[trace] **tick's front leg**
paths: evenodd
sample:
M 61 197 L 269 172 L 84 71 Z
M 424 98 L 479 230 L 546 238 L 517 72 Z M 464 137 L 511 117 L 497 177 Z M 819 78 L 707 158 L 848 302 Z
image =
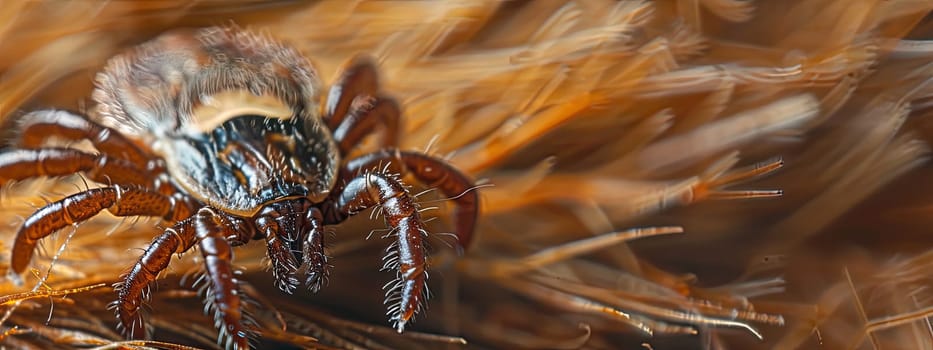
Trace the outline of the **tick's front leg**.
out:
M 249 232 L 244 232 L 242 223 L 231 217 L 220 214 L 209 208 L 201 208 L 195 215 L 174 225 L 153 241 L 131 270 L 123 277 L 124 281 L 116 286 L 118 293 L 118 300 L 112 303 L 124 334 L 131 338 L 142 338 L 146 336 L 146 328 L 140 310 L 141 306 L 148 295 L 148 286 L 169 264 L 172 254 L 185 252 L 196 245 L 200 248 L 205 266 L 204 280 L 207 284 L 208 290 L 205 302 L 213 313 L 215 324 L 219 331 L 222 344 L 228 349 L 248 349 L 250 330 L 244 320 L 238 282 L 232 264 L 233 253 L 228 239 L 233 239 L 235 244 L 242 244 L 249 236 Z
M 144 302 L 149 299 L 149 284 L 155 280 L 161 272 L 167 268 L 174 253 L 183 253 L 190 249 L 196 242 L 192 218 L 177 223 L 172 227 L 167 229 L 150 244 L 138 261 L 123 277 L 123 282 L 115 284 L 114 288 L 117 292 L 119 298 L 110 304 L 110 308 L 114 310 L 118 322 L 118 329 L 127 337 L 131 339 L 145 339 L 148 335 L 147 328 L 141 310 Z
M 228 237 L 236 237 L 242 235 L 237 226 L 226 217 L 207 208 L 203 208 L 193 218 L 193 227 L 206 269 L 208 288 L 205 296 L 209 311 L 213 311 L 214 320 L 220 334 L 219 339 L 224 339 L 225 348 L 242 350 L 250 348 L 249 343 L 250 329 L 246 321 L 250 318 L 244 318 L 238 282 L 232 263 L 233 255 L 231 243 L 227 241 Z
M 380 206 L 386 221 L 392 228 L 397 240 L 388 250 L 386 267 L 398 267 L 398 278 L 387 293 L 387 303 L 393 303 L 387 313 L 399 332 L 403 331 L 406 323 L 418 312 L 425 297 L 426 269 L 426 252 L 423 241 L 427 233 L 417 207 L 411 196 L 400 181 L 393 176 L 377 173 L 366 172 L 349 181 L 336 199 L 336 210 L 342 219 L 371 207 Z
M 456 234 L 461 250 L 469 247 L 476 224 L 479 210 L 479 196 L 474 184 L 469 178 L 444 160 L 421 153 L 394 149 L 385 149 L 373 153 L 367 154 L 349 161 L 344 171 L 345 176 L 355 176 L 366 171 L 376 171 L 380 169 L 385 169 L 390 172 L 404 175 L 412 175 L 421 183 L 429 188 L 435 188 L 456 203 L 454 214 L 456 220 Z

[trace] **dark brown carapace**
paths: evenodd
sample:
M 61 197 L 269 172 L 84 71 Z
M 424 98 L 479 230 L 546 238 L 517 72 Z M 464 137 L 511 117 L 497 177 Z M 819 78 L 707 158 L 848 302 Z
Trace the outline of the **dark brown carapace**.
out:
M 28 113 L 20 119 L 13 146 L 0 152 L 0 185 L 41 176 L 63 176 L 77 173 L 106 186 L 81 192 L 45 206 L 27 218 L 17 235 L 12 254 L 11 269 L 20 274 L 27 268 L 38 240 L 72 224 L 88 220 L 105 209 L 116 216 L 148 216 L 166 219 L 169 227 L 155 239 L 117 285 L 118 299 L 112 304 L 123 332 L 134 339 L 148 335 L 141 311 L 149 284 L 167 267 L 173 254 L 199 247 L 205 266 L 206 302 L 213 312 L 222 343 L 229 348 L 248 348 L 250 326 L 242 314 L 240 293 L 232 265 L 232 247 L 254 240 L 265 240 L 277 288 L 291 294 L 301 282 L 317 292 L 328 270 L 323 245 L 324 227 L 342 222 L 350 216 L 372 206 L 380 208 L 397 241 L 388 249 L 390 260 L 397 265 L 398 277 L 389 296 L 389 317 L 400 333 L 424 302 L 426 287 L 425 227 L 416 204 L 398 174 L 407 174 L 455 199 L 456 234 L 462 247 L 468 245 L 476 220 L 478 200 L 470 180 L 442 160 L 423 154 L 395 149 L 400 115 L 398 104 L 379 93 L 375 65 L 364 58 L 351 59 L 325 98 L 313 66 L 294 49 L 268 38 L 234 28 L 209 28 L 201 30 L 169 33 L 112 59 L 96 79 L 95 108 L 88 116 L 61 110 L 45 110 Z M 349 160 L 343 159 L 366 135 L 384 129 L 382 150 Z M 89 140 L 98 153 L 48 145 L 50 136 L 71 141 Z

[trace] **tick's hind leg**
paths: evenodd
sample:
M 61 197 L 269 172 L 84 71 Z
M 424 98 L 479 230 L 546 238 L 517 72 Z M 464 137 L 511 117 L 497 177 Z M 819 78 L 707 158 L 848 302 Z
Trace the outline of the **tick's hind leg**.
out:
M 231 261 L 233 256 L 231 244 L 226 237 L 232 237 L 242 243 L 248 238 L 248 232 L 242 232 L 243 227 L 229 220 L 234 220 L 219 214 L 208 208 L 203 208 L 192 217 L 177 224 L 155 239 L 131 270 L 124 276 L 124 280 L 119 287 L 118 300 L 112 304 L 125 334 L 130 337 L 140 338 L 145 336 L 145 326 L 139 309 L 145 299 L 147 287 L 168 265 L 172 254 L 184 252 L 197 244 L 204 259 L 208 288 L 206 304 L 213 314 L 220 338 L 228 349 L 249 349 L 248 328 L 243 322 L 242 305 L 238 284 Z
M 345 173 L 350 175 L 359 174 L 366 171 L 377 171 L 384 167 L 391 172 L 403 175 L 409 174 L 414 176 L 418 181 L 429 188 L 437 188 L 446 196 L 455 202 L 456 233 L 461 248 L 465 248 L 469 246 L 476 223 L 478 213 L 479 197 L 472 181 L 465 175 L 443 160 L 422 153 L 387 149 L 361 156 L 348 162 Z
M 412 198 L 399 180 L 389 175 L 367 172 L 349 181 L 338 195 L 336 202 L 336 213 L 341 216 L 338 221 L 371 207 L 380 206 L 386 221 L 392 228 L 397 240 L 388 250 L 387 267 L 397 264 L 398 278 L 387 294 L 387 303 L 392 303 L 389 310 L 389 317 L 399 332 L 403 331 L 406 323 L 418 312 L 425 297 L 426 285 L 426 250 L 423 242 L 426 232 L 417 207 Z
M 348 114 L 355 99 L 359 96 L 376 96 L 379 86 L 377 69 L 372 60 L 364 56 L 358 56 L 345 63 L 337 81 L 330 87 L 323 113 L 326 123 L 331 130 L 336 130 Z
M 394 99 L 383 97 L 374 97 L 368 96 L 359 96 L 354 100 L 346 117 L 334 130 L 333 135 L 342 153 L 346 155 L 367 135 L 382 127 L 384 132 L 382 147 L 396 147 L 399 130 L 400 108 L 398 104 Z
M 14 143 L 23 148 L 32 149 L 41 148 L 51 135 L 71 141 L 89 140 L 101 153 L 117 158 L 123 159 L 141 169 L 146 169 L 150 158 L 132 142 L 114 130 L 100 125 L 90 120 L 85 116 L 65 110 L 41 110 L 28 113 L 17 120 L 18 139 Z
M 92 189 L 72 195 L 43 207 L 27 218 L 17 234 L 12 251 L 11 268 L 17 273 L 23 273 L 31 259 L 37 241 L 67 226 L 85 221 L 95 216 L 105 209 L 117 216 L 152 216 L 174 221 L 190 215 L 191 208 L 186 204 L 181 204 L 173 198 L 144 189 L 133 188 L 113 187 Z
M 44 176 L 54 177 L 72 175 L 80 172 L 86 174 L 91 180 L 101 183 L 117 183 L 144 186 L 151 186 L 154 182 L 153 177 L 147 173 L 136 168 L 133 164 L 121 159 L 111 158 L 105 155 L 96 155 L 77 150 L 64 148 L 20 149 L 7 150 L 0 152 L 0 186 L 6 185 L 10 181 L 15 181 L 29 179 Z

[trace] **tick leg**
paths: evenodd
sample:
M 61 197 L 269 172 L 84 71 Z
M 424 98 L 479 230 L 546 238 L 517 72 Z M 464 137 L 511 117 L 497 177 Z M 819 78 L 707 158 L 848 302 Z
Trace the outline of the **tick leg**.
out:
M 366 95 L 362 95 L 355 98 L 346 117 L 333 132 L 334 137 L 338 144 L 342 154 L 348 154 L 360 141 L 363 137 L 371 133 L 381 126 L 385 127 L 385 135 L 383 139 L 383 147 L 396 147 L 399 129 L 400 109 L 398 104 L 394 99 L 382 97 L 373 97 Z
M 143 302 L 147 297 L 147 287 L 169 264 L 172 254 L 185 252 L 197 243 L 202 253 L 211 290 L 207 303 L 214 312 L 215 324 L 218 328 L 220 338 L 226 339 L 226 348 L 248 349 L 247 328 L 242 324 L 241 302 L 234 272 L 231 264 L 232 256 L 232 247 L 225 237 L 231 236 L 235 237 L 242 236 L 241 228 L 208 208 L 202 208 L 195 216 L 180 222 L 155 239 L 126 276 L 118 289 L 118 299 L 112 304 L 125 334 L 132 338 L 140 338 L 145 336 L 145 325 L 139 310 Z
M 169 264 L 172 254 L 185 252 L 194 245 L 196 236 L 193 227 L 193 219 L 188 219 L 177 223 L 155 239 L 149 246 L 130 271 L 123 276 L 124 281 L 114 286 L 119 298 L 110 305 L 114 310 L 118 321 L 118 329 L 127 337 L 131 339 L 141 339 L 147 337 L 146 326 L 140 309 L 144 301 L 149 299 L 149 285 Z
M 331 130 L 336 130 L 346 116 L 354 99 L 358 96 L 375 96 L 379 88 L 377 68 L 371 59 L 362 56 L 358 56 L 345 63 L 337 81 L 330 87 L 323 114 L 328 126 Z
M 85 116 L 68 111 L 60 110 L 41 110 L 29 113 L 23 116 L 18 120 L 19 138 L 18 142 L 20 147 L 34 149 L 42 147 L 50 135 L 76 141 L 87 139 L 102 153 L 113 157 L 123 159 L 142 169 L 146 168 L 150 158 L 131 141 L 114 130 L 91 121 Z
M 344 173 L 354 175 L 366 171 L 376 171 L 383 167 L 387 167 L 389 171 L 403 174 L 411 174 L 420 182 L 430 188 L 437 188 L 447 197 L 453 199 L 456 204 L 454 215 L 456 219 L 456 234 L 461 248 L 467 248 L 470 244 L 477 219 L 479 202 L 478 192 L 473 189 L 473 182 L 464 174 L 443 160 L 422 153 L 402 151 L 395 149 L 385 149 L 356 158 L 348 162 Z
M 64 176 L 82 172 L 92 180 L 101 183 L 118 183 L 149 186 L 153 183 L 152 177 L 125 160 L 109 157 L 103 154 L 97 155 L 77 150 L 65 148 L 46 148 L 37 150 L 27 149 L 14 149 L 0 152 L 0 186 L 5 185 L 12 180 L 22 180 L 42 176 Z
M 61 200 L 51 203 L 40 209 L 27 218 L 17 234 L 12 251 L 11 268 L 17 273 L 23 273 L 31 259 L 37 241 L 67 226 L 85 221 L 106 209 L 116 216 L 148 216 L 161 217 L 167 220 L 176 221 L 191 214 L 190 204 L 162 194 L 139 188 L 126 188 L 115 186 L 111 187 L 92 189 L 69 196 Z
M 227 236 L 237 235 L 234 227 L 226 220 L 209 209 L 203 208 L 194 219 L 194 227 L 199 247 L 203 257 L 210 286 L 208 305 L 214 312 L 215 325 L 219 332 L 218 344 L 221 339 L 225 339 L 225 348 L 240 349 L 249 349 L 248 330 L 242 321 L 243 317 L 238 284 L 232 265 L 233 254 L 231 244 L 226 240 Z
M 419 309 L 424 298 L 426 276 L 425 249 L 423 242 L 426 232 L 417 207 L 412 198 L 398 179 L 388 175 L 367 172 L 349 181 L 340 193 L 336 203 L 337 211 L 345 217 L 355 214 L 362 210 L 375 206 L 381 206 L 384 217 L 395 233 L 398 240 L 388 250 L 386 267 L 397 263 L 398 278 L 387 294 L 388 298 L 386 302 L 396 302 L 389 308 L 389 316 L 399 332 L 403 331 L 405 325 Z

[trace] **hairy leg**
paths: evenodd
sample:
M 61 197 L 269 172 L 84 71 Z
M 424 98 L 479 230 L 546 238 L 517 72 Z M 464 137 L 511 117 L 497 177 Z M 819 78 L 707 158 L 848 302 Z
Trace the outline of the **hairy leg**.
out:
M 403 175 L 410 174 L 427 187 L 439 189 L 443 194 L 455 202 L 456 234 L 461 247 L 465 249 L 469 246 L 476 223 L 479 209 L 479 197 L 472 181 L 464 174 L 443 160 L 419 152 L 402 151 L 395 149 L 387 149 L 364 155 L 348 162 L 344 174 L 348 177 L 356 176 L 367 171 L 379 171 L 383 168 L 387 168 L 391 172 Z
M 394 302 L 389 311 L 389 317 L 399 332 L 403 331 L 406 323 L 418 312 L 425 297 L 426 267 L 426 253 L 423 241 L 426 233 L 419 211 L 412 198 L 399 180 L 389 175 L 368 172 L 350 180 L 342 189 L 336 200 L 336 211 L 340 221 L 369 207 L 380 206 L 387 222 L 392 228 L 397 240 L 389 249 L 387 267 L 397 265 L 398 279 L 388 292 L 387 302 Z
M 132 338 L 146 337 L 145 324 L 139 310 L 143 302 L 147 297 L 147 287 L 168 265 L 173 254 L 186 252 L 197 243 L 203 256 L 210 289 L 206 303 L 213 311 L 220 338 L 225 339 L 226 348 L 248 349 L 248 331 L 242 320 L 241 301 L 232 264 L 232 248 L 226 237 L 234 237 L 240 243 L 247 235 L 238 223 L 230 221 L 235 219 L 220 215 L 208 208 L 203 208 L 192 217 L 180 222 L 155 239 L 131 270 L 124 276 L 124 280 L 118 287 L 118 299 L 112 303 L 124 334 Z
M 193 219 L 187 219 L 176 224 L 154 239 L 135 265 L 122 277 L 123 281 L 113 287 L 117 291 L 118 299 L 110 304 L 118 320 L 118 329 L 127 337 L 133 339 L 139 339 L 147 337 L 147 329 L 140 310 L 144 301 L 149 299 L 148 285 L 168 266 L 173 254 L 185 252 L 194 245 L 196 236 L 193 227 Z
M 148 216 L 161 217 L 170 221 L 176 221 L 190 215 L 192 209 L 188 202 L 140 188 L 109 187 L 92 189 L 69 196 L 61 200 L 51 203 L 40 209 L 27 218 L 17 234 L 12 251 L 11 268 L 17 273 L 23 273 L 31 259 L 37 241 L 67 226 L 85 221 L 95 216 L 105 209 L 117 216 Z

